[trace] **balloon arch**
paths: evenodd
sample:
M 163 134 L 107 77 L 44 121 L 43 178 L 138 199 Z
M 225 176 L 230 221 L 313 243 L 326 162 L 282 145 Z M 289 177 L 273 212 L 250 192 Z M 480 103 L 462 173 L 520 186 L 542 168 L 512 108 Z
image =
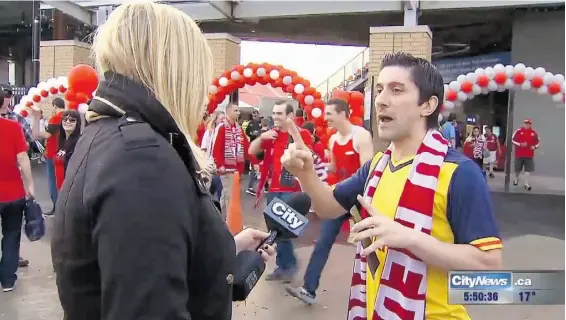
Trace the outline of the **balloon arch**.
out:
M 445 86 L 445 97 L 441 112 L 446 116 L 455 107 L 462 104 L 464 101 L 472 99 L 477 95 L 484 94 L 494 91 L 502 92 L 506 90 L 519 89 L 532 91 L 544 95 L 550 95 L 553 101 L 560 103 L 564 103 L 565 95 L 565 77 L 561 74 L 553 74 L 540 67 L 536 68 L 528 67 L 521 63 L 514 66 L 498 64 L 493 67 L 479 68 L 473 72 L 463 75 L 458 76 L 456 80 L 451 82 Z M 443 118 L 441 114 L 439 118 Z
M 257 64 L 253 63 L 245 65 L 235 65 L 232 69 L 224 71 L 209 87 L 209 95 L 208 112 L 213 113 L 217 106 L 221 103 L 235 90 L 242 88 L 246 85 L 253 86 L 257 84 L 270 85 L 274 88 L 280 88 L 286 93 L 290 94 L 292 98 L 298 102 L 301 109 L 303 109 L 307 116 L 307 120 L 313 122 L 316 127 L 316 135 L 324 141 L 326 141 L 334 131 L 328 128 L 323 116 L 325 108 L 325 104 L 321 97 L 321 93 L 311 86 L 309 81 L 299 76 L 295 71 L 289 70 L 280 65 L 276 66 L 266 63 Z M 350 122 L 360 125 L 363 125 L 363 105 L 364 97 L 362 93 L 358 92 L 352 92 L 338 91 L 333 93 L 333 98 L 339 98 L 344 100 L 349 103 L 350 109 Z

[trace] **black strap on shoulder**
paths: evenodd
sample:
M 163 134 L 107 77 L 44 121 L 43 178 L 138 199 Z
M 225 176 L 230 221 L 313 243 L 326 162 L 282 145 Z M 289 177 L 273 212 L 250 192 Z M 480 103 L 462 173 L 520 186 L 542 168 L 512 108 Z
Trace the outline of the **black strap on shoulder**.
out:
M 154 131 L 148 123 L 136 120 L 135 118 L 126 116 L 124 116 L 119 119 L 118 123 L 118 127 L 121 132 L 125 142 L 126 150 L 130 150 L 138 148 L 157 147 L 158 145 L 157 137 L 155 135 Z

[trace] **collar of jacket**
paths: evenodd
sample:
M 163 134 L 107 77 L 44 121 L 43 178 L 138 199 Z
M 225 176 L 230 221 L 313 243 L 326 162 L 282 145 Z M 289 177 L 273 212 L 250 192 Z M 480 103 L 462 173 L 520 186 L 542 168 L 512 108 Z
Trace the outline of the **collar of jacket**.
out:
M 143 85 L 123 75 L 107 71 L 104 75 L 105 80 L 100 83 L 94 99 L 90 103 L 88 110 L 95 113 L 101 117 L 125 117 L 148 123 L 154 130 L 165 138 L 175 149 L 185 163 L 191 174 L 199 168 L 192 153 L 188 142 L 169 113 L 157 99 L 151 90 Z M 121 113 L 110 105 L 104 102 L 106 100 L 126 113 Z M 102 98 L 99 101 L 96 97 Z

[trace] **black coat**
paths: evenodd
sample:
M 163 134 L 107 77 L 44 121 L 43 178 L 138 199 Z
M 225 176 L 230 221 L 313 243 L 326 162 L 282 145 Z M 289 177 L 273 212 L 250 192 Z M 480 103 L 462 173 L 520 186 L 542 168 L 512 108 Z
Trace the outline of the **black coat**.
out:
M 227 320 L 232 318 L 232 283 L 235 261 L 235 243 L 205 187 L 196 174 L 197 167 L 186 140 L 162 105 L 142 86 L 118 75 L 105 74 L 107 80 L 100 85 L 97 95 L 127 111 L 127 118 L 98 100 L 93 100 L 89 109 L 110 116 L 90 123 L 85 129 L 69 164 L 65 181 L 57 201 L 52 246 L 52 257 L 57 277 L 57 285 L 66 320 L 132 320 L 137 319 L 174 320 L 188 319 Z

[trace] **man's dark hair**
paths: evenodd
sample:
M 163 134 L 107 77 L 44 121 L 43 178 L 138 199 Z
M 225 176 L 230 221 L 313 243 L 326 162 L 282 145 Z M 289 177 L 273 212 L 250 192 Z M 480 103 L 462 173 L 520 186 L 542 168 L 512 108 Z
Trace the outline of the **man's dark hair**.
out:
M 286 107 L 285 111 L 287 116 L 294 113 L 294 109 L 292 105 L 286 101 L 284 100 L 277 100 L 274 105 L 285 105 Z
M 55 107 L 61 109 L 65 109 L 65 101 L 61 98 L 55 98 L 54 100 L 53 98 L 52 105 Z
M 315 133 L 315 124 L 312 122 L 306 121 L 302 126 L 302 128 L 308 131 L 311 135 Z
M 345 113 L 345 117 L 349 117 L 349 106 L 347 102 L 342 99 L 332 99 L 328 101 L 327 101 L 326 105 L 334 105 L 334 106 L 336 113 Z
M 296 110 L 295 111 L 295 117 L 300 118 L 304 117 L 304 114 L 303 109 L 299 108 Z
M 404 67 L 410 69 L 411 77 L 419 91 L 419 98 L 418 103 L 420 105 L 429 100 L 432 96 L 436 96 L 438 100 L 438 105 L 434 112 L 427 117 L 427 126 L 429 129 L 438 127 L 438 117 L 442 105 L 444 101 L 444 86 L 443 79 L 440 73 L 432 63 L 424 59 L 415 57 L 409 53 L 401 52 L 396 52 L 398 53 L 387 54 L 382 61 L 381 69 L 392 66 Z

